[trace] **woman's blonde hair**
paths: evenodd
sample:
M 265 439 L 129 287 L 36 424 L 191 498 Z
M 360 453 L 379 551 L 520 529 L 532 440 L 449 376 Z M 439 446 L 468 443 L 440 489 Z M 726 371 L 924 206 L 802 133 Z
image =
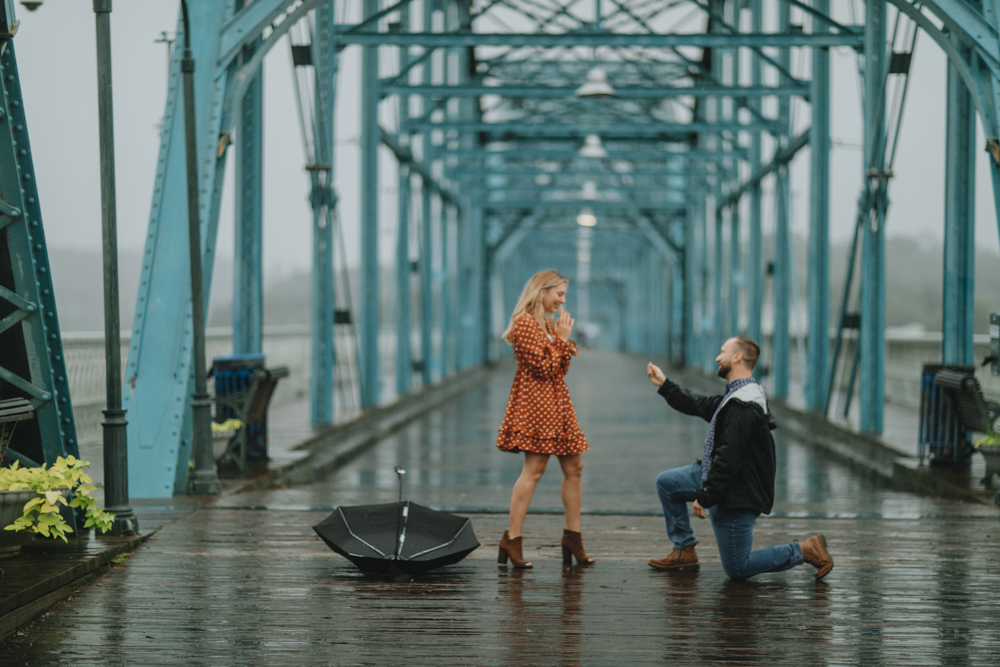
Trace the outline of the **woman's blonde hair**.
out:
M 559 285 L 568 284 L 568 280 L 553 270 L 548 269 L 540 271 L 528 280 L 517 302 L 507 328 L 502 334 L 502 338 L 509 344 L 513 344 L 511 337 L 515 321 L 524 314 L 528 314 L 537 320 L 544 315 L 542 300 L 543 293 Z

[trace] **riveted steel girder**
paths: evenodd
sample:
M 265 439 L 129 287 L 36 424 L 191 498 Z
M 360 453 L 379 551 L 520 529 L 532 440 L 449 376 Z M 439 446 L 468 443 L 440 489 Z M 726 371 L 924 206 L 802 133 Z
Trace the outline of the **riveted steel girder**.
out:
M 0 394 L 5 398 L 26 398 L 34 408 L 34 418 L 20 423 L 12 449 L 37 462 L 54 463 L 58 456 L 79 455 L 67 374 L 32 155 L 27 126 L 27 114 L 22 94 L 13 38 L 0 39 Z M 0 32 L 7 32 L 8 25 L 0 25 Z
M 451 48 L 485 46 L 535 47 L 549 48 L 570 47 L 634 47 L 657 48 L 689 47 L 712 48 L 755 47 L 836 47 L 845 46 L 857 48 L 862 47 L 862 35 L 855 32 L 836 34 L 812 35 L 804 33 L 790 34 L 745 33 L 737 34 L 648 34 L 626 34 L 606 32 L 597 33 L 577 32 L 560 34 L 544 33 L 527 34 L 523 33 L 384 33 L 364 31 L 350 31 L 356 26 L 344 25 L 339 28 L 338 43 L 345 45 L 422 46 L 438 48 Z

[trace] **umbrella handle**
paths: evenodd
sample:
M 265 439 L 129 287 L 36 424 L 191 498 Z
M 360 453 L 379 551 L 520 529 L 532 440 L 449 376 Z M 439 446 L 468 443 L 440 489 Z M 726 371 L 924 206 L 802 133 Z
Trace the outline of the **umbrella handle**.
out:
M 394 468 L 394 472 L 397 474 L 399 482 L 399 502 L 402 502 L 402 498 L 403 480 L 406 474 L 406 470 L 397 465 Z

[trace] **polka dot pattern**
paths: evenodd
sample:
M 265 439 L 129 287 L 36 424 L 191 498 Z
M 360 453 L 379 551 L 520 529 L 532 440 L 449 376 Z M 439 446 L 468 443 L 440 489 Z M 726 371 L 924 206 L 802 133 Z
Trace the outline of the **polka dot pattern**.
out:
M 509 398 L 504 419 L 498 434 L 497 447 L 503 451 L 513 452 L 528 451 L 541 454 L 574 455 L 584 452 L 589 448 L 585 437 L 578 424 L 565 379 L 571 357 L 577 355 L 577 346 L 573 341 L 566 342 L 557 337 L 552 323 L 547 320 L 545 330 L 529 315 L 524 314 L 515 321 L 512 335 L 514 352 L 518 367 Z

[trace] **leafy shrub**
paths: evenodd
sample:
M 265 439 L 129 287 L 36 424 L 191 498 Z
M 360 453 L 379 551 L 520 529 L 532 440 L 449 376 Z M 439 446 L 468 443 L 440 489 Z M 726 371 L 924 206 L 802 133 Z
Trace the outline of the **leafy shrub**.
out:
M 86 517 L 85 528 L 93 528 L 106 533 L 113 525 L 114 515 L 99 507 L 96 500 L 91 494 L 98 487 L 84 470 L 91 464 L 71 456 L 66 458 L 60 457 L 51 467 L 23 468 L 16 462 L 9 468 L 0 470 L 0 491 L 35 491 L 37 496 L 26 503 L 23 515 L 3 530 L 32 532 L 47 537 L 59 538 L 67 542 L 66 533 L 72 530 L 60 513 L 60 505 L 83 509 Z M 66 500 L 72 494 L 72 500 Z

